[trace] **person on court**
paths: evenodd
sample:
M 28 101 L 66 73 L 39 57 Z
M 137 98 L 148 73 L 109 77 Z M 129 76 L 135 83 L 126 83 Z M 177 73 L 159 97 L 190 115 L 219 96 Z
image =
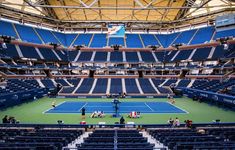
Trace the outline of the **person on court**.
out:
M 85 108 L 84 107 L 81 109 L 82 113 L 81 116 L 82 114 L 82 119 L 85 119 Z
M 57 107 L 56 106 L 56 101 L 53 101 L 51 105 L 52 105 L 53 108 Z
M 175 100 L 172 95 L 170 99 L 171 104 L 175 104 Z

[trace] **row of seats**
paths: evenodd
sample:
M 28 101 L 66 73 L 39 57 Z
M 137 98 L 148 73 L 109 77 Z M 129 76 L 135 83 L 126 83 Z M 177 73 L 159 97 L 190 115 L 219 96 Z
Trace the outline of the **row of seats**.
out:
M 87 78 L 83 79 L 77 78 L 72 78 L 70 79 L 55 79 L 54 82 L 50 79 L 42 79 L 40 80 L 43 84 L 46 87 L 51 88 L 55 88 L 57 84 L 61 84 L 64 87 L 61 93 L 72 93 L 74 90 L 74 93 L 81 93 L 86 94 L 90 92 L 93 86 L 94 86 L 92 93 L 93 94 L 105 94 L 107 91 L 108 86 L 110 89 L 108 93 L 122 93 L 126 91 L 126 93 L 133 93 L 140 94 L 140 92 L 139 87 L 143 93 L 146 94 L 156 94 L 158 90 L 162 94 L 172 93 L 171 92 L 168 88 L 165 88 L 165 86 L 169 86 L 175 84 L 176 87 L 187 87 L 188 85 L 191 81 L 190 79 L 180 79 L 177 85 L 176 82 L 179 80 L 175 79 L 168 79 L 163 85 L 162 83 L 166 80 L 162 79 L 152 79 L 140 78 L 136 80 L 136 79 L 127 78 L 123 79 L 119 78 L 100 78 L 96 79 L 92 78 Z M 123 90 L 123 87 L 122 82 L 126 83 L 125 84 L 125 89 L 127 90 Z M 80 85 L 77 89 L 77 87 L 80 82 Z M 163 87 L 160 87 L 161 83 Z
M 162 143 L 170 149 L 174 150 L 181 149 L 234 149 L 235 147 L 235 136 L 234 127 L 230 128 L 219 128 L 203 129 L 199 130 L 193 129 L 187 129 L 183 128 L 175 129 L 152 129 L 148 131 L 150 135 L 151 135 L 160 142 Z
M 0 90 L 0 99 L 2 99 L 0 102 L 0 109 L 4 109 L 8 107 L 14 106 L 19 104 L 40 98 L 41 98 L 46 94 L 48 93 L 48 89 L 45 88 L 40 86 L 38 82 L 34 79 L 7 79 L 3 81 L 1 81 Z
M 193 84 L 191 88 L 207 91 L 216 92 L 216 93 L 229 94 L 230 91 L 233 94 L 234 87 L 231 86 L 235 85 L 235 79 L 233 78 L 230 79 L 220 80 L 216 79 L 212 80 L 196 80 L 194 84 Z
M 94 132 L 89 135 L 89 137 L 85 138 L 83 143 L 77 145 L 77 149 L 80 150 L 100 150 L 108 150 L 153 150 L 154 145 L 149 143 L 147 140 L 147 138 L 145 138 L 136 130 L 95 130 Z
M 114 45 L 120 45 L 125 46 L 131 48 L 141 48 L 146 47 L 150 45 L 157 45 L 165 47 L 168 47 L 173 44 L 182 43 L 186 45 L 199 44 L 209 42 L 213 39 L 224 37 L 233 36 L 235 35 L 235 29 L 224 31 L 220 31 L 216 32 L 213 26 L 196 29 L 180 32 L 168 34 L 126 34 L 126 38 L 112 38 L 108 39 L 106 34 L 101 33 L 97 34 L 89 34 L 91 33 L 86 34 L 82 33 L 78 34 L 65 34 L 53 31 L 43 29 L 35 28 L 23 25 L 0 21 L 0 35 L 4 35 L 11 36 L 26 42 L 37 43 L 41 44 L 48 43 L 57 43 L 68 47 L 71 45 L 83 45 L 91 47 L 104 47 Z M 16 29 L 18 34 L 17 35 L 14 29 Z
M 192 80 L 188 79 L 173 79 L 141 78 L 136 79 L 132 78 L 100 78 L 96 79 L 92 78 L 60 78 L 52 80 L 48 78 L 46 79 L 38 79 L 38 82 L 34 79 L 22 80 L 24 79 L 8 79 L 5 86 L 0 86 L 0 95 L 9 94 L 17 92 L 21 92 L 34 89 L 36 90 L 42 88 L 41 86 L 48 88 L 56 88 L 59 83 L 63 88 L 59 93 L 73 94 L 71 93 L 80 94 L 101 94 L 105 95 L 106 93 L 117 94 L 121 93 L 132 94 L 167 94 L 172 92 L 168 87 L 175 87 L 179 88 L 192 86 L 191 88 L 203 90 L 225 94 L 232 95 L 234 94 L 234 89 L 235 79 L 229 79 L 222 81 L 215 79 L 211 80 L 203 79 L 198 79 L 192 82 Z
M 56 150 L 61 149 L 66 146 L 77 138 L 84 133 L 82 130 L 62 129 L 55 129 L 57 130 L 49 129 L 31 129 L 33 128 L 25 129 L 19 129 L 21 128 L 15 129 L 10 129 L 4 128 L 6 129 L 0 129 L 0 149 L 10 150 L 17 149 L 22 149 L 27 150 L 38 149 Z
M 117 93 L 136 94 L 167 94 L 172 92 L 169 89 L 169 87 L 181 88 L 184 87 L 190 87 L 196 89 L 209 91 L 223 94 L 234 95 L 234 89 L 235 79 L 230 79 L 225 81 L 221 81 L 216 79 L 211 80 L 203 79 L 198 79 L 194 80 L 186 79 L 172 79 L 142 78 L 135 79 L 133 78 L 100 78 L 96 79 L 92 78 L 86 78 L 82 79 L 78 78 L 74 78 L 70 79 L 60 79 L 54 80 L 63 86 L 61 93 L 65 93 L 67 94 L 71 93 L 80 94 L 99 94 L 114 93 L 119 94 Z M 54 83 L 49 79 L 45 79 L 40 81 L 47 87 L 55 87 L 55 83 Z M 44 82 L 51 82 L 47 83 Z
M 1 49 L 1 53 L 6 56 L 13 58 L 27 58 L 40 60 L 57 61 L 68 61 L 68 52 L 64 50 L 56 50 L 45 48 L 37 48 L 30 46 L 16 45 L 10 44 L 6 44 L 6 45 L 5 49 L 3 46 Z
M 163 64 L 152 65 L 140 64 L 131 64 L 127 65 L 123 64 L 119 64 L 114 66 L 103 66 L 103 64 L 92 64 L 86 65 L 86 63 L 81 66 L 76 66 L 77 64 L 73 66 L 68 63 L 63 64 L 54 62 L 47 63 L 41 62 L 35 62 L 31 63 L 31 61 L 25 61 L 22 63 L 16 62 L 14 60 L 14 64 L 9 63 L 6 59 L 1 59 L 3 60 L 0 64 L 1 69 L 0 72 L 9 75 L 38 75 L 45 76 L 48 69 L 52 75 L 84 75 L 88 76 L 90 70 L 95 71 L 94 75 L 132 75 L 138 75 L 142 73 L 137 73 L 137 71 L 142 71 L 144 75 L 162 75 L 162 71 L 165 71 L 163 75 L 172 75 L 177 76 L 180 74 L 176 71 L 184 70 L 188 70 L 185 72 L 186 78 L 188 74 L 189 75 L 219 75 L 222 77 L 225 73 L 217 71 L 221 68 L 231 68 L 235 66 L 232 62 L 223 64 L 225 62 L 220 62 L 217 64 L 212 64 L 210 65 L 199 63 L 170 64 L 163 66 Z M 79 70 L 79 72 L 75 72 L 72 70 Z M 210 68 L 210 72 L 206 71 Z
M 6 83 L 6 86 L 1 86 L 0 89 L 0 96 L 3 96 L 9 94 L 18 92 L 27 91 L 35 89 L 36 90 L 41 88 L 36 80 L 32 79 L 27 80 L 15 79 L 8 79 Z
M 36 48 L 28 46 L 19 45 L 19 46 L 11 44 L 6 44 L 6 48 L 0 48 L 2 49 L 1 53 L 7 57 L 16 58 L 27 58 L 40 60 L 55 61 L 61 61 L 66 62 L 70 61 L 75 62 L 104 62 L 108 61 L 113 62 L 147 62 L 151 63 L 156 62 L 179 62 L 183 60 L 201 61 L 208 60 L 217 60 L 221 58 L 231 58 L 235 57 L 235 54 L 233 53 L 234 45 L 229 45 L 228 50 L 224 50 L 224 46 L 218 46 L 214 49 L 213 47 L 209 47 L 185 50 L 171 51 L 166 51 L 150 52 L 146 51 L 132 52 L 103 52 L 99 51 L 95 52 L 83 52 L 76 50 L 72 51 L 62 50 L 56 50 L 45 48 Z
M 151 79 L 141 78 L 137 79 L 129 78 L 122 79 L 118 78 L 108 78 L 110 79 L 104 78 L 95 79 L 93 78 L 85 78 L 83 79 L 77 79 L 76 83 L 77 84 L 72 87 L 64 87 L 61 93 L 65 93 L 86 94 L 90 93 L 91 94 L 102 94 L 109 93 L 116 94 L 120 93 L 133 94 L 167 94 L 172 92 L 169 89 L 164 87 L 160 87 L 160 84 L 164 82 L 164 80 L 156 79 Z M 40 80 L 44 83 L 46 81 L 44 80 Z M 78 84 L 79 82 L 79 87 L 77 86 Z M 70 81 L 68 80 L 68 82 L 72 82 Z M 122 84 L 125 83 L 125 85 Z

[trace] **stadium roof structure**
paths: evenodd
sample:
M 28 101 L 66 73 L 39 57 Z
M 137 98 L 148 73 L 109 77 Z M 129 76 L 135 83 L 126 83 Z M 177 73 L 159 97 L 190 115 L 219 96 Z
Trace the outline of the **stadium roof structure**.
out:
M 37 25 L 41 25 L 62 30 L 75 30 L 87 28 L 90 29 L 99 29 L 106 28 L 106 23 L 116 23 L 125 24 L 130 29 L 148 29 L 152 30 L 177 28 L 181 26 L 212 22 L 214 21 L 216 16 L 224 14 L 235 12 L 235 3 L 231 0 L 0 0 L 0 7 L 1 17 L 4 18 L 16 20 L 22 23 L 32 23 Z

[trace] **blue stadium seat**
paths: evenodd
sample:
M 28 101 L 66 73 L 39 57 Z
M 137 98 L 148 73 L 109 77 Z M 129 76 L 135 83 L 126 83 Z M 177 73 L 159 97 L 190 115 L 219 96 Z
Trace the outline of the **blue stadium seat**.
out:
M 74 92 L 79 94 L 82 93 L 80 94 L 85 94 L 89 93 L 90 90 L 93 84 L 94 79 L 92 78 L 85 78 L 82 83 L 81 86 Z
M 221 127 L 223 128 L 205 128 L 204 127 L 205 133 L 199 133 L 195 130 L 185 128 L 179 129 L 153 129 L 149 131 L 149 134 L 155 138 L 160 142 L 162 143 L 170 149 L 234 149 L 235 145 L 233 141 L 234 135 L 233 129 L 231 128 L 226 128 L 228 129 Z
M 203 28 L 200 28 L 197 32 L 193 39 L 192 40 L 190 44 L 199 44 L 207 42 L 211 42 L 210 41 L 215 30 L 214 27 L 207 27 Z
M 164 80 L 156 79 L 152 79 L 153 83 L 154 83 L 155 87 L 157 87 L 164 82 Z
M 109 53 L 105 52 L 99 52 L 97 51 L 95 55 L 94 60 L 96 62 L 106 62 L 107 60 L 107 54 Z
M 166 47 L 167 47 L 171 46 L 174 42 L 175 39 L 176 41 L 176 39 L 179 35 L 181 33 L 171 33 L 173 34 L 169 34 L 167 39 L 166 42 Z
M 166 48 L 172 45 L 170 44 L 173 44 L 174 40 L 175 40 L 179 33 L 171 33 L 173 34 L 163 35 L 165 34 L 159 35 L 161 34 L 155 36 L 159 39 L 159 40 L 164 48 Z
M 80 82 L 80 78 L 70 78 L 72 79 L 67 79 L 68 82 L 76 87 L 79 83 Z
M 173 84 L 177 82 L 177 79 L 170 79 L 161 86 L 171 86 L 169 85 Z
M 159 42 L 157 40 L 154 36 L 153 34 L 140 34 L 141 37 L 145 47 L 152 45 L 152 46 L 155 45 L 159 45 L 160 46 Z
M 69 46 L 67 43 L 65 34 L 58 32 L 56 32 L 52 31 L 52 34 L 58 39 L 60 43 L 66 47 L 67 46 Z
M 0 21 L 0 35 L 4 35 L 14 37 L 17 39 L 18 38 L 16 34 L 12 25 L 12 23 L 3 21 Z
M 122 52 L 118 52 L 114 51 L 116 52 L 111 52 L 110 58 L 110 62 L 123 62 L 123 57 Z
M 165 62 L 170 62 L 173 57 L 174 57 L 177 52 L 178 51 L 168 51 L 165 56 Z
M 133 93 L 138 94 L 140 93 L 139 88 L 138 90 L 137 85 L 135 79 L 127 78 L 125 78 L 125 80 L 126 90 L 127 94 Z
M 126 44 L 128 48 L 143 48 L 143 46 L 140 39 L 138 34 L 126 34 Z
M 126 56 L 126 61 L 129 62 L 139 62 L 139 58 L 138 57 L 137 52 L 125 52 Z
M 69 61 L 74 61 L 76 57 L 79 52 L 78 50 L 74 50 L 72 51 L 68 51 L 68 57 Z
M 122 84 L 121 79 L 117 78 L 116 80 L 116 78 L 112 78 L 111 81 L 110 90 L 110 94 L 116 94 L 124 92 L 122 90 Z
M 51 149 L 61 149 L 73 141 L 78 137 L 83 134 L 84 131 L 80 130 L 62 129 L 60 130 L 61 132 L 51 129 L 44 129 L 36 130 L 33 132 L 21 128 L 17 129 L 13 129 L 10 128 L 6 129 L 1 129 L 0 131 L 2 134 L 2 138 L 7 139 L 4 143 L 0 143 L 0 149 Z
M 208 57 L 211 50 L 211 47 L 206 47 L 208 48 L 198 48 L 194 54 L 192 58 L 193 61 L 199 61 L 206 60 Z
M 61 84 L 63 86 L 71 86 L 63 79 L 55 79 L 55 82 L 57 82 L 57 84 Z
M 90 47 L 100 48 L 108 46 L 107 45 L 107 41 L 106 34 L 94 34 L 93 39 L 91 43 Z
M 187 87 L 188 85 L 191 81 L 190 79 L 184 79 L 180 80 L 180 81 L 177 85 L 177 87 Z
M 232 29 L 228 30 L 216 31 L 215 35 L 213 39 L 216 40 L 218 38 L 231 37 L 229 36 L 235 37 L 235 29 Z
M 45 48 L 39 48 L 39 50 L 43 56 L 45 58 L 43 59 L 50 60 L 58 61 L 58 58 L 57 57 L 51 49 Z
M 158 91 L 162 94 L 170 94 L 172 92 L 168 89 L 163 87 L 157 87 Z
M 213 60 L 225 57 L 225 51 L 227 50 L 224 50 L 224 46 L 223 45 L 219 45 L 218 47 L 217 45 L 211 59 L 213 59 Z
M 152 86 L 149 80 L 145 78 L 140 78 L 139 80 L 138 78 L 142 91 L 146 94 L 156 94 L 156 92 L 154 88 Z
M 51 43 L 60 44 L 60 43 L 51 32 L 52 31 L 41 29 L 35 28 L 36 31 L 40 36 L 44 42 L 45 43 Z
M 165 60 L 165 56 L 167 52 L 168 51 L 161 51 L 157 52 L 154 52 L 155 55 L 158 60 L 158 61 L 163 62 Z
M 122 37 L 110 37 L 109 40 L 109 46 L 116 45 L 121 45 L 123 48 L 125 46 L 124 42 L 124 38 Z
M 77 36 L 77 34 L 65 34 L 66 43 L 67 47 L 69 47 Z
M 33 28 L 31 27 L 30 27 L 23 25 L 15 24 L 15 26 L 17 30 L 22 41 L 34 43 L 42 44 L 42 42 L 38 36 L 35 32 Z
M 25 58 L 30 58 L 41 59 L 34 47 L 27 46 L 19 45 L 20 48 L 22 53 Z
M 86 138 L 85 138 L 83 143 L 79 145 L 78 145 L 77 149 L 80 150 L 106 150 L 120 149 L 125 150 L 152 150 L 154 146 L 154 145 L 149 143 L 147 140 L 147 138 L 144 138 L 142 134 L 141 134 L 136 130 L 119 130 L 113 131 L 115 130 L 108 130 L 105 129 L 101 130 L 96 130 Z M 115 138 L 117 142 L 115 143 L 114 144 Z M 116 146 L 118 148 L 113 148 Z
M 67 62 L 68 60 L 68 52 L 65 50 L 55 50 L 55 51 L 59 57 L 60 57 L 62 61 Z
M 78 61 L 90 61 L 92 56 L 92 53 L 94 52 L 81 52 L 80 57 L 79 55 Z
M 197 30 L 187 30 L 189 31 L 185 31 L 181 32 L 181 33 L 174 42 L 176 44 L 182 43 L 183 44 L 187 45 L 190 41 L 193 36 Z
M 52 80 L 50 79 L 42 79 L 41 81 L 46 88 L 55 88 L 55 86 Z
M 173 61 L 175 62 L 183 60 L 187 60 L 192 52 L 192 50 L 180 50 L 180 51 L 176 57 L 175 57 Z
M 89 46 L 90 41 L 93 34 L 79 34 L 73 45 L 83 45 L 87 47 Z
M 154 35 L 156 36 L 160 43 L 158 44 L 162 45 L 162 47 L 166 48 L 167 47 L 166 43 L 168 36 L 169 35 L 163 34 L 158 34 Z
M 235 50 L 235 44 L 229 44 L 229 46 L 227 50 L 225 50 L 224 56 L 227 58 L 235 58 L 235 53 L 234 48 Z
M 59 92 L 62 93 L 71 94 L 75 89 L 77 87 L 70 87 L 66 86 L 68 87 L 63 87 L 61 91 Z
M 141 57 L 144 62 L 155 62 L 155 60 L 151 52 L 145 52 L 141 51 L 140 53 Z
M 93 91 L 93 93 L 104 93 L 102 94 L 106 93 L 107 86 L 108 80 L 107 78 L 99 78 L 101 79 L 97 79 L 96 85 Z
M 15 58 L 19 58 L 20 57 L 16 49 L 15 45 L 11 44 L 6 44 L 7 48 L 5 49 L 3 49 L 5 54 L 10 57 Z

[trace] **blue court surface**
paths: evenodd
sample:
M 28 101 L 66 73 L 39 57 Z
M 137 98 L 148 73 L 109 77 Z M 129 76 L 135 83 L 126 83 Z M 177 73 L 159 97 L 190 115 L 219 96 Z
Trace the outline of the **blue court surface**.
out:
M 187 112 L 169 103 L 165 102 L 121 102 L 119 105 L 119 113 L 129 113 L 132 111 L 136 111 L 142 113 L 187 113 Z M 91 113 L 95 111 L 104 111 L 104 113 L 114 113 L 115 111 L 115 109 L 113 103 L 109 102 L 71 102 L 67 101 L 60 104 L 54 108 L 52 108 L 46 111 L 45 113 L 81 113 L 81 110 L 84 106 L 85 108 L 87 113 Z

